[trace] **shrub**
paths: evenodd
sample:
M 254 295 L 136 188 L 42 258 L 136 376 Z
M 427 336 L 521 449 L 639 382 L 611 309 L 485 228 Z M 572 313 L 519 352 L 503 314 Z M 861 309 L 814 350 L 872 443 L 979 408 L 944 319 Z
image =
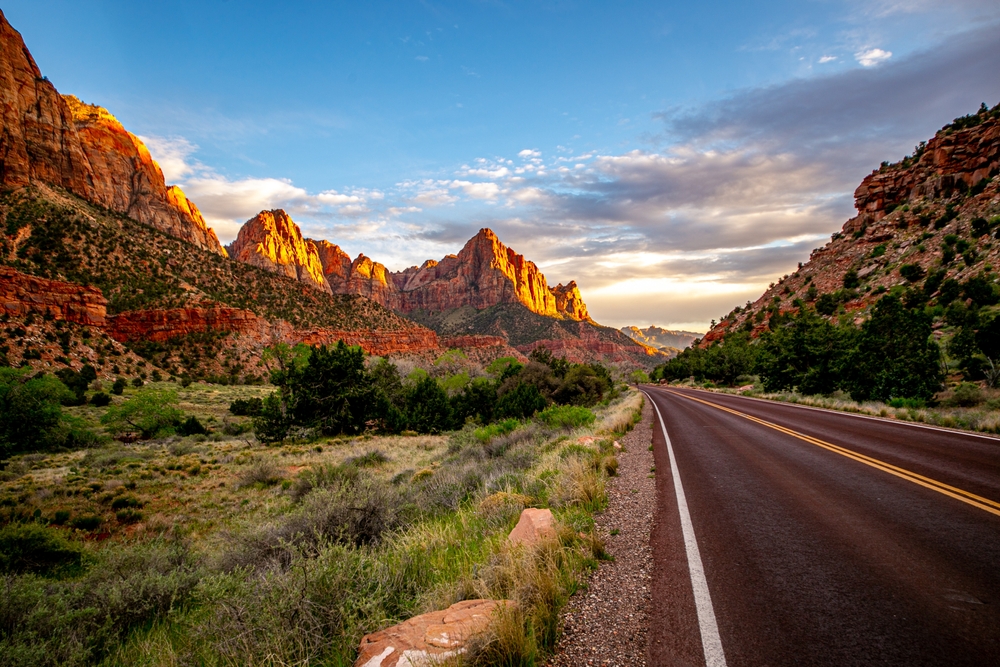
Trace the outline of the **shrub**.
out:
M 229 410 L 233 415 L 240 416 L 249 416 L 254 417 L 262 414 L 263 408 L 263 401 L 259 398 L 256 397 L 248 399 L 236 399 L 230 405 Z
M 982 392 L 977 384 L 962 382 L 955 390 L 953 395 L 944 403 L 959 407 L 973 407 L 982 403 L 983 399 Z
M 143 506 L 142 502 L 133 496 L 128 495 L 124 495 L 116 498 L 112 501 L 111 508 L 115 510 L 127 508 L 140 508 Z
M 860 284 L 860 279 L 856 270 L 852 268 L 847 271 L 843 279 L 843 284 L 844 288 L 849 289 L 857 288 Z
M 511 418 L 502 421 L 487 425 L 474 431 L 474 437 L 484 444 L 499 436 L 505 435 L 513 431 L 520 425 L 520 421 L 516 419 Z
M 358 468 L 369 467 L 374 467 L 389 461 L 389 457 L 379 450 L 371 450 L 360 456 L 351 458 L 346 461 L 344 465 L 350 465 Z
M 237 488 L 242 488 L 259 484 L 263 486 L 272 486 L 280 482 L 284 478 L 280 469 L 275 464 L 270 461 L 257 461 L 242 470 L 237 477 Z
M 116 518 L 119 523 L 126 525 L 137 523 L 143 519 L 143 512 L 135 509 L 127 508 L 116 512 Z
M 115 381 L 112 386 L 112 393 L 116 395 L 122 395 L 127 385 L 127 381 L 123 378 L 119 377 Z
M 925 272 L 921 266 L 917 264 L 904 264 L 899 267 L 899 274 L 909 282 L 915 282 L 921 279 L 925 276 Z
M 208 431 L 195 416 L 189 416 L 187 420 L 186 420 L 176 427 L 176 432 L 180 435 L 185 436 L 200 435 L 204 435 L 208 434 Z
M 0 529 L 0 571 L 19 573 L 23 572 L 48 573 L 57 569 L 80 564 L 82 555 L 82 549 L 66 540 L 58 530 L 32 523 L 26 524 L 12 523 Z
M 29 376 L 29 369 L 0 368 L 0 459 L 18 452 L 43 450 L 66 445 L 71 435 L 70 428 L 64 419 L 61 406 L 65 398 L 74 396 L 61 381 L 51 375 Z
M 100 516 L 92 515 L 83 515 L 74 518 L 70 522 L 70 526 L 77 529 L 91 531 L 97 529 L 103 522 Z
M 110 396 L 106 393 L 102 392 L 97 392 L 92 396 L 90 400 L 90 404 L 96 407 L 104 407 L 110 404 L 111 400 Z
M 505 418 L 524 419 L 532 416 L 537 412 L 545 409 L 547 404 L 536 386 L 527 384 L 519 384 L 516 388 L 503 395 L 497 403 L 495 413 L 498 417 Z
M 449 430 L 452 424 L 452 414 L 450 402 L 446 393 L 433 378 L 424 377 L 414 387 L 407 400 L 407 417 L 410 428 L 420 433 L 438 433 Z
M 596 417 L 592 411 L 584 407 L 572 406 L 551 406 L 538 414 L 538 418 L 550 428 L 562 428 L 567 430 L 571 430 L 583 426 L 589 426 L 595 421 Z

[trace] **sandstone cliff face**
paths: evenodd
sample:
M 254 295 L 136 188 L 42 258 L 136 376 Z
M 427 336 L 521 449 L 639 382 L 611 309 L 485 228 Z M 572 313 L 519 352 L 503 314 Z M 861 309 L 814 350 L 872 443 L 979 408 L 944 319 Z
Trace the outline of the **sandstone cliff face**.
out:
M 49 81 L 43 77 L 19 35 L 0 12 L 0 114 L 3 120 L 3 129 L 0 135 L 0 186 L 19 187 L 38 181 L 62 187 L 86 199 L 214 252 L 224 253 L 214 232 L 207 227 L 200 213 L 177 188 L 168 191 L 161 171 L 142 142 L 126 131 L 112 115 L 102 108 L 84 104 L 74 97 L 60 95 Z
M 390 275 L 394 291 L 390 292 L 389 306 L 404 313 L 420 310 L 439 312 L 467 306 L 482 309 L 504 303 L 521 303 L 534 313 L 552 317 L 591 321 L 575 281 L 550 289 L 544 276 L 535 264 L 502 243 L 491 229 L 481 229 L 457 254 L 447 256 L 439 262 L 427 261 L 420 268 L 414 267 Z
M 298 227 L 282 209 L 261 212 L 242 226 L 237 238 L 228 248 L 232 258 L 297 280 L 327 292 L 332 292 L 325 275 L 318 248 L 313 241 L 304 239 Z
M 583 321 L 592 321 L 575 281 L 551 289 L 536 265 L 503 244 L 491 230 L 483 229 L 465 245 L 458 255 L 448 255 L 440 261 L 427 260 L 423 265 L 392 273 L 383 265 L 361 254 L 353 261 L 339 246 L 323 240 L 303 239 L 299 228 L 283 210 L 262 211 L 245 224 L 229 250 L 232 258 L 321 287 L 333 293 L 362 295 L 388 308 L 405 313 L 421 310 L 439 312 L 469 306 L 479 310 L 504 303 L 521 303 L 534 313 L 552 317 Z
M 22 317 L 32 313 L 50 316 L 54 319 L 67 321 L 88 326 L 103 327 L 106 322 L 107 301 L 99 289 L 27 275 L 5 266 L 0 266 L 0 312 L 15 317 Z
M 944 197 L 958 189 L 968 189 L 995 174 L 1000 168 L 1000 123 L 993 120 L 968 128 L 955 131 L 943 130 L 930 140 L 915 160 L 905 160 L 901 163 L 883 166 L 864 179 L 855 192 L 855 206 L 860 214 L 845 226 L 845 231 L 853 232 L 871 222 L 880 220 L 889 208 L 905 204 L 914 199 Z
M 855 324 L 863 323 L 866 310 L 888 290 L 909 285 L 898 269 L 905 264 L 915 264 L 926 272 L 944 270 L 944 278 L 961 282 L 981 274 L 996 282 L 994 267 L 1000 265 L 1000 246 L 989 239 L 1000 231 L 996 226 L 973 234 L 973 222 L 985 223 L 1000 214 L 1000 136 L 1000 105 L 959 120 L 938 132 L 919 153 L 894 164 L 886 164 L 865 178 L 854 194 L 858 215 L 848 220 L 824 247 L 814 249 L 808 260 L 794 272 L 779 279 L 754 302 L 730 312 L 701 341 L 703 347 L 737 329 L 746 330 L 755 336 L 768 329 L 768 312 L 797 312 L 799 298 L 809 304 L 823 294 L 838 295 L 838 308 L 855 315 Z M 845 289 L 845 278 L 851 270 L 856 274 L 857 286 Z M 954 244 L 957 237 L 965 245 L 957 251 Z

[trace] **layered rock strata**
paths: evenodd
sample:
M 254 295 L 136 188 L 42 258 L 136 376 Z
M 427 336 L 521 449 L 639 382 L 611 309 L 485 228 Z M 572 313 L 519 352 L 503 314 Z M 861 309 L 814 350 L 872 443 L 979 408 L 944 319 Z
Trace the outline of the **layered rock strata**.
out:
M 61 96 L 51 82 L 42 75 L 18 32 L 12 28 L 0 11 L 0 114 L 4 123 L 0 136 L 0 186 L 19 187 L 41 182 L 62 187 L 85 199 L 217 253 L 224 253 L 213 230 L 208 228 L 198 209 L 176 188 L 167 188 L 162 172 L 140 140 L 129 132 L 105 109 L 83 103 L 71 96 Z
M 5 266 L 0 266 L 0 312 L 15 317 L 23 317 L 32 313 L 87 326 L 102 327 L 106 324 L 107 302 L 100 289 L 27 275 Z
M 284 320 L 269 321 L 248 310 L 225 307 L 209 307 L 130 311 L 111 316 L 107 315 L 107 301 L 99 289 L 27 275 L 5 266 L 0 266 L 0 312 L 15 317 L 24 317 L 32 313 L 100 329 L 119 342 L 149 341 L 162 342 L 195 333 L 214 332 L 234 334 L 250 342 L 250 348 L 260 349 L 278 342 L 316 344 L 334 344 L 341 340 L 350 345 L 358 345 L 368 353 L 376 355 L 418 354 L 428 352 L 440 352 L 440 343 L 435 332 L 415 325 L 410 329 L 395 331 L 370 330 L 356 331 L 327 328 L 297 329 Z

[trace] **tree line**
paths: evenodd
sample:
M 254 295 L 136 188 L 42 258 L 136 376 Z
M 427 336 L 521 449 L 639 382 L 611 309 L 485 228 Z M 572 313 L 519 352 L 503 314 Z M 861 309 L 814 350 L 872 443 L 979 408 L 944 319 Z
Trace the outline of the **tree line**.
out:
M 921 289 L 914 286 L 900 294 L 886 294 L 875 304 L 870 318 L 860 326 L 828 320 L 805 302 L 796 301 L 797 312 L 771 311 L 766 331 L 754 339 L 748 327 L 730 333 L 706 347 L 693 346 L 654 370 L 651 379 L 710 381 L 733 386 L 757 375 L 766 391 L 798 391 L 805 394 L 828 394 L 841 390 L 856 400 L 930 399 L 941 389 L 947 368 L 945 353 L 931 336 L 933 319 L 940 316 L 956 329 L 946 349 L 969 379 L 985 379 L 993 386 L 1000 378 L 995 366 L 1000 359 L 1000 316 L 986 315 L 983 308 L 1000 300 L 994 285 L 982 278 L 972 278 L 964 284 L 947 284 L 933 273 Z M 932 292 L 938 294 L 935 304 L 927 305 Z
M 355 434 L 370 430 L 396 434 L 406 430 L 422 433 L 438 433 L 459 428 L 468 421 L 486 425 L 499 420 L 528 418 L 552 404 L 590 406 L 608 398 L 614 386 L 610 371 L 600 363 L 578 364 L 553 356 L 546 348 L 537 348 L 524 365 L 512 357 L 495 360 L 487 370 L 490 375 L 472 379 L 460 387 L 452 387 L 422 372 L 404 380 L 395 364 L 385 357 L 368 366 L 361 347 L 349 347 L 342 340 L 333 346 L 276 346 L 266 353 L 271 366 L 270 381 L 278 388 L 257 406 L 234 405 L 235 411 L 253 415 L 255 433 L 262 442 L 277 442 L 302 429 L 324 435 Z

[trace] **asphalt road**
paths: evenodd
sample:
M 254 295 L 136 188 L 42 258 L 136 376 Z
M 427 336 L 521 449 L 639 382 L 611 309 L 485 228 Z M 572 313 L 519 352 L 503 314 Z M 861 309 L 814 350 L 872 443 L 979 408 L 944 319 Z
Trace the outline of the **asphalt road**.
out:
M 959 433 L 702 391 L 644 387 L 665 424 L 674 465 L 659 423 L 653 428 L 658 495 L 652 542 L 654 559 L 649 664 L 741 667 L 763 665 L 885 665 L 1000 666 L 1000 439 Z

